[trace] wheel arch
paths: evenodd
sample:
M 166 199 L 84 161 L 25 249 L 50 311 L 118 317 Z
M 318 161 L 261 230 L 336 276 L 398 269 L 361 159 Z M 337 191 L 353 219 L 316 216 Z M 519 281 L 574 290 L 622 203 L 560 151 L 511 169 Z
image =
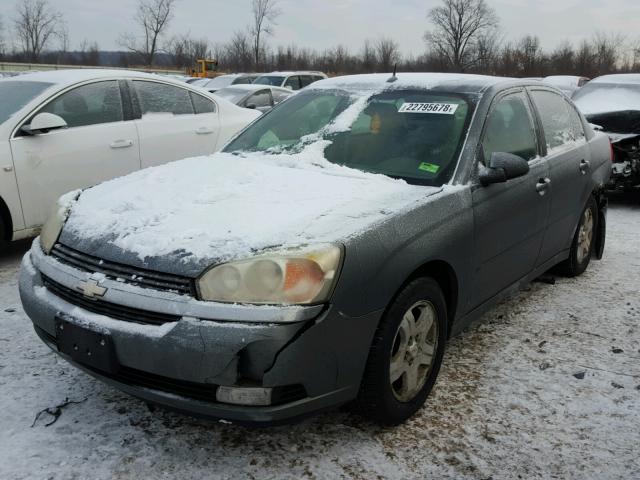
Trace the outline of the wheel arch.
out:
M 430 260 L 414 270 L 396 292 L 394 297 L 405 288 L 405 286 L 415 279 L 425 277 L 429 277 L 436 281 L 442 290 L 445 298 L 447 309 L 447 319 L 448 329 L 447 336 L 450 335 L 452 326 L 456 317 L 456 313 L 458 304 L 459 288 L 459 284 L 457 275 L 453 267 L 448 262 L 441 260 Z
M 13 236 L 13 224 L 10 212 L 5 202 L 1 196 L 0 198 L 0 221 L 2 224 L 0 227 L 0 232 L 3 238 L 0 238 L 0 240 L 11 241 Z M 4 233 L 2 227 L 2 225 L 4 228 Z

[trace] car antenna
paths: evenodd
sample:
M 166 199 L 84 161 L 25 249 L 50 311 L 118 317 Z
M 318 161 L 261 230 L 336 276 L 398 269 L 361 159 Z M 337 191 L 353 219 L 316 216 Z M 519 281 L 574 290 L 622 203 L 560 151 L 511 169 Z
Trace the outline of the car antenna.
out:
M 392 75 L 387 81 L 387 83 L 392 83 L 396 81 L 398 79 L 396 75 L 397 69 L 397 62 L 394 66 L 393 74 Z

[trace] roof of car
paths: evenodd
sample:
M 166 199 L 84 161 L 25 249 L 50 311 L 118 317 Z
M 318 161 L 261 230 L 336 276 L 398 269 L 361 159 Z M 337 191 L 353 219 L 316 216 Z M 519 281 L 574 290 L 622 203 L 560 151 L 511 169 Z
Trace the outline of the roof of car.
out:
M 312 84 L 306 89 L 314 89 L 331 88 L 368 91 L 375 90 L 388 90 L 402 88 L 414 88 L 434 90 L 444 90 L 454 92 L 481 92 L 495 85 L 509 82 L 527 84 L 533 82 L 520 81 L 511 78 L 465 74 L 433 73 L 397 73 L 395 81 L 389 82 L 393 74 L 374 74 L 352 75 L 332 78 L 319 81 Z
M 261 84 L 234 84 L 219 90 L 243 90 L 248 92 L 253 91 L 268 89 L 270 89 L 285 92 L 293 93 L 293 91 L 289 89 Z
M 271 76 L 276 75 L 280 76 L 299 75 L 317 75 L 326 76 L 323 72 L 317 71 L 273 71 L 273 72 L 261 74 L 261 76 Z
M 44 71 L 22 74 L 16 77 L 10 77 L 14 80 L 18 79 L 22 81 L 36 81 L 56 84 L 65 83 L 75 83 L 94 79 L 120 77 L 127 78 L 142 78 L 160 80 L 166 80 L 171 82 L 182 83 L 177 80 L 168 76 L 164 76 L 122 69 L 67 69 L 65 70 L 58 70 Z
M 595 78 L 589 83 L 612 83 L 629 84 L 633 84 L 640 83 L 640 74 L 613 74 L 611 75 L 606 75 Z

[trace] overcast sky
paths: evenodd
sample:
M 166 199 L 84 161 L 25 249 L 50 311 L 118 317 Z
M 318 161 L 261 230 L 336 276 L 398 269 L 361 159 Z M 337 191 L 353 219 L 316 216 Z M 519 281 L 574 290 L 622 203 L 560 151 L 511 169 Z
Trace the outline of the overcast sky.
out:
M 268 40 L 271 45 L 290 45 L 323 49 L 342 44 L 354 51 L 359 49 L 366 38 L 375 39 L 381 36 L 395 38 L 404 54 L 421 54 L 424 50 L 423 34 L 428 27 L 426 16 L 428 9 L 440 4 L 440 0 L 278 0 L 283 13 L 278 20 L 274 36 Z M 530 34 L 538 35 L 544 48 L 552 48 L 565 39 L 576 43 L 597 31 L 620 32 L 639 39 L 640 0 L 487 0 L 496 10 L 501 20 L 503 34 L 507 40 Z M 76 48 L 82 40 L 97 41 L 102 50 L 118 49 L 117 38 L 120 33 L 129 30 L 136 31 L 132 20 L 138 0 L 49 0 L 50 4 L 63 13 L 69 28 L 71 47 Z M 250 13 L 250 0 L 178 0 L 169 34 L 190 32 L 195 38 L 206 37 L 213 43 L 226 41 L 234 31 L 247 27 Z M 1 11 L 6 27 L 11 24 L 11 9 L 2 7 Z M 15 0 L 0 0 L 1 5 L 9 5 Z

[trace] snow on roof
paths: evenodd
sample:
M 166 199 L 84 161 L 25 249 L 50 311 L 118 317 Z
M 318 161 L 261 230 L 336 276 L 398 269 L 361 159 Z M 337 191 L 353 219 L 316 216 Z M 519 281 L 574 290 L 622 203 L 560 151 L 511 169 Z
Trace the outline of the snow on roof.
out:
M 542 81 L 550 84 L 556 86 L 574 87 L 578 87 L 580 81 L 583 77 L 579 76 L 563 75 L 557 75 L 545 77 Z
M 423 89 L 432 89 L 440 87 L 452 86 L 452 87 L 465 85 L 477 90 L 482 90 L 499 83 L 514 80 L 509 78 L 489 76 L 466 74 L 432 73 L 397 73 L 397 80 L 391 83 L 387 82 L 392 76 L 391 72 L 381 74 L 367 74 L 336 77 L 319 81 L 312 84 L 306 89 L 339 88 L 365 90 L 379 90 L 416 87 Z
M 606 75 L 595 78 L 589 83 L 608 83 L 631 84 L 635 84 L 640 83 L 640 74 L 614 74 L 612 75 Z
M 247 92 L 261 90 L 270 89 L 294 94 L 293 90 L 262 84 L 233 84 L 235 85 L 230 85 L 219 90 L 242 90 Z
M 324 143 L 315 142 L 297 154 L 266 155 L 259 153 L 219 153 L 209 157 L 197 157 L 143 170 L 115 180 L 109 181 L 85 191 L 73 208 L 64 230 L 78 238 L 112 244 L 143 259 L 180 253 L 183 261 L 203 260 L 220 261 L 251 256 L 261 249 L 341 241 L 370 227 L 374 224 L 438 191 L 435 187 L 414 186 L 382 175 L 369 173 L 330 163 L 323 157 Z
M 42 71 L 23 74 L 18 77 L 14 77 L 13 80 L 46 82 L 54 84 L 67 83 L 75 83 L 93 79 L 118 77 L 125 78 L 145 78 L 159 80 L 166 80 L 170 82 L 183 83 L 170 77 L 122 69 L 65 69 L 61 70 Z

